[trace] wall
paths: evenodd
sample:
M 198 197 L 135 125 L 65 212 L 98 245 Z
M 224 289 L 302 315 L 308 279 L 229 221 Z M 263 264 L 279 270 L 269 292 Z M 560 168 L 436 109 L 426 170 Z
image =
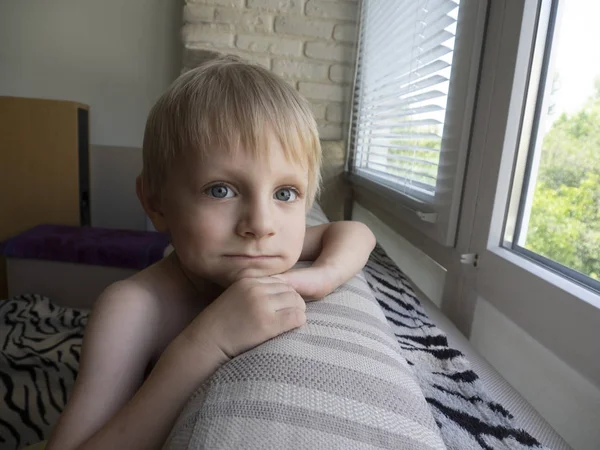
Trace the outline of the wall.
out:
M 0 95 L 33 97 L 79 101 L 90 106 L 92 225 L 134 229 L 145 229 L 145 217 L 135 198 L 135 178 L 141 166 L 141 148 L 146 117 L 152 105 L 181 70 L 181 44 L 180 37 L 182 1 L 134 0 L 123 2 L 116 0 L 56 0 L 49 2 L 39 0 L 29 0 L 22 2 L 0 1 Z
M 159 0 L 131 0 L 124 2 L 117 0 L 55 0 L 51 2 L 40 0 L 29 0 L 24 2 L 0 1 L 0 95 L 35 97 L 78 101 L 91 106 L 91 144 L 140 147 L 146 118 L 150 108 L 160 94 L 178 73 L 180 61 L 179 27 L 181 22 L 181 5 L 177 2 L 166 2 Z
M 95 145 L 91 149 L 90 161 L 91 171 L 91 214 L 93 226 L 97 227 L 142 230 L 148 229 L 146 221 L 146 216 L 138 200 L 135 190 L 135 181 L 142 168 L 142 152 L 140 148 L 130 147 L 104 146 Z
M 319 126 L 321 138 L 329 141 L 346 138 L 349 97 L 354 68 L 354 48 L 357 14 L 357 0 L 352 0 L 188 0 L 184 10 L 184 26 L 182 32 L 185 48 L 183 59 L 185 69 L 193 67 L 207 57 L 207 50 L 238 55 L 267 67 L 284 78 L 297 88 L 310 102 Z
M 589 381 L 550 351 L 506 316 L 483 297 L 478 297 L 475 312 L 470 340 L 473 345 L 530 404 L 535 407 L 546 420 L 574 449 L 596 450 L 600 441 L 600 388 Z

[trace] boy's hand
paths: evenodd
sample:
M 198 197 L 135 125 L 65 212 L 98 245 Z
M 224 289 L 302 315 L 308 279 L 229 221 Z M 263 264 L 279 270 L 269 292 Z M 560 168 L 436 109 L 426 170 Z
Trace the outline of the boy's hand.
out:
M 191 339 L 203 346 L 209 345 L 221 351 L 226 357 L 231 358 L 252 348 L 282 333 L 301 326 L 305 323 L 305 301 L 290 285 L 271 277 L 241 279 L 233 284 L 201 313 L 183 332 Z
M 321 299 L 349 280 L 363 268 L 367 262 L 370 254 L 376 244 L 375 237 L 368 227 L 362 223 L 349 221 L 342 221 L 329 223 L 307 228 L 300 261 L 314 261 L 311 267 L 294 269 L 290 271 L 274 276 L 291 285 L 296 291 L 307 299 Z
M 344 282 L 339 270 L 332 266 L 319 266 L 315 264 L 313 267 L 293 269 L 273 277 L 281 280 L 295 289 L 304 299 L 308 301 L 320 299 L 326 296 Z

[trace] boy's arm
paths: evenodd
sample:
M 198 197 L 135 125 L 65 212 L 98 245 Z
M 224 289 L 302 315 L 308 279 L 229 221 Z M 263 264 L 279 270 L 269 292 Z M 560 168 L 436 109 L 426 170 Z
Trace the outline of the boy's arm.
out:
M 306 232 L 303 249 L 300 257 L 300 261 L 314 261 L 311 267 L 306 269 L 295 269 L 276 276 L 290 284 L 299 293 L 305 297 L 312 298 L 322 298 L 350 279 L 364 267 L 376 243 L 375 237 L 369 228 L 361 222 L 349 221 L 339 221 L 308 228 Z
M 187 341 L 181 336 L 174 340 L 163 354 L 149 377 L 132 399 L 95 434 L 82 445 L 76 448 L 83 450 L 104 449 L 161 449 L 184 406 L 203 381 L 209 377 L 218 367 L 228 359 L 218 348 L 206 346 L 202 349 L 194 342 Z
M 197 385 L 213 371 L 221 361 L 222 353 L 199 348 L 194 349 L 195 358 L 188 358 L 191 351 L 188 346 L 178 343 L 169 348 L 162 356 L 146 382 L 142 385 L 144 372 L 153 352 L 156 329 L 161 326 L 160 310 L 153 299 L 142 290 L 128 282 L 122 282 L 110 287 L 97 301 L 86 329 L 81 358 L 80 370 L 73 392 L 45 450 L 63 450 L 105 448 L 117 449 L 160 448 L 179 412 Z M 192 366 L 189 361 L 198 361 L 197 354 L 202 354 L 202 367 Z
M 132 449 L 161 449 L 174 423 L 192 394 L 218 367 L 232 357 L 275 336 L 305 324 L 304 301 L 290 286 L 269 277 L 260 279 L 243 279 L 233 284 L 190 323 L 169 345 L 148 378 L 136 392 L 142 378 L 145 365 L 140 363 L 148 359 L 156 329 L 161 326 L 160 308 L 152 308 L 148 301 L 123 301 L 135 299 L 135 292 L 119 293 L 102 298 L 98 309 L 88 325 L 82 358 L 82 365 L 77 387 L 45 450 Z

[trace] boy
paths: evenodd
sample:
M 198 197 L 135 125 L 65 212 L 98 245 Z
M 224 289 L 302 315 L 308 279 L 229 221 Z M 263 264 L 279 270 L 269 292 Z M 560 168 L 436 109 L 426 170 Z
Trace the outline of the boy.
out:
M 305 216 L 318 191 L 321 154 L 316 125 L 306 102 L 286 83 L 264 69 L 229 57 L 211 61 L 182 75 L 159 100 L 148 117 L 143 146 L 143 171 L 137 182 L 137 193 L 144 208 L 157 230 L 169 233 L 175 251 L 163 260 L 127 280 L 109 286 L 96 303 L 85 333 L 79 375 L 71 397 L 46 450 L 160 448 L 189 397 L 219 366 L 235 356 L 275 336 L 304 324 L 305 297 L 319 299 L 349 279 L 364 266 L 375 243 L 372 233 L 361 223 L 338 222 L 305 229 Z M 309 269 L 290 270 L 298 260 L 317 260 Z

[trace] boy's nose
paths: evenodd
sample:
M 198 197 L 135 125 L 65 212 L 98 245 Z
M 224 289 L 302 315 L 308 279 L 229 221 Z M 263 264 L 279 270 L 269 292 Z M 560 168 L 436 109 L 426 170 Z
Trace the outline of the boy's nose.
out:
M 243 237 L 260 238 L 273 235 L 275 234 L 273 215 L 273 211 L 271 211 L 271 206 L 265 202 L 253 202 L 246 206 L 238 222 L 236 231 L 238 235 Z

